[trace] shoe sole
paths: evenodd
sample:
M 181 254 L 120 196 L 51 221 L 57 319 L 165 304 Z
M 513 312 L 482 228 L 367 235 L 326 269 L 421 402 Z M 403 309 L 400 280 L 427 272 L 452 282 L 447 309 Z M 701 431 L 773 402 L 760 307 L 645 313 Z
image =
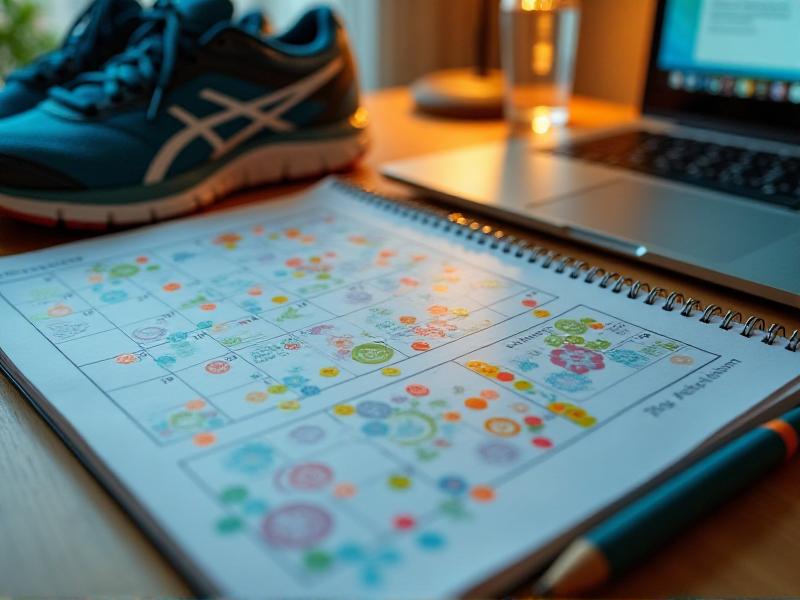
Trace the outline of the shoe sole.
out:
M 266 184 L 294 181 L 343 171 L 355 165 L 367 150 L 368 140 L 365 131 L 355 135 L 321 141 L 285 142 L 256 148 L 232 160 L 192 187 L 175 194 L 157 199 L 119 205 L 88 204 L 42 200 L 0 193 L 0 214 L 39 225 L 80 230 L 102 230 L 142 225 L 189 214 L 205 207 L 237 191 Z

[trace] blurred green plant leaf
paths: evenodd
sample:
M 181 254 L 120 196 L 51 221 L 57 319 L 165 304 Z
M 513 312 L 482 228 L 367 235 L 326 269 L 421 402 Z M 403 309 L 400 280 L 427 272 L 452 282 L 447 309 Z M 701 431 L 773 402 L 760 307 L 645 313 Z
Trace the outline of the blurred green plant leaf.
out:
M 43 28 L 41 21 L 42 7 L 34 0 L 0 0 L 0 79 L 17 67 L 28 63 L 41 54 L 55 47 L 56 43 L 55 37 Z

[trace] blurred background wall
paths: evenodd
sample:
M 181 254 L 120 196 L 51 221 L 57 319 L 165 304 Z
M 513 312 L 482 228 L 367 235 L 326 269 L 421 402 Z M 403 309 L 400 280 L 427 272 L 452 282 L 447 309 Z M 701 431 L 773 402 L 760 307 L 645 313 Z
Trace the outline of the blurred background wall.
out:
M 406 84 L 423 74 L 437 68 L 474 65 L 474 33 L 479 13 L 479 0 L 327 0 L 341 12 L 349 28 L 359 59 L 365 88 L 370 89 Z M 576 77 L 576 92 L 613 101 L 634 104 L 638 102 L 644 74 L 655 0 L 583 0 L 583 14 Z M 269 13 L 277 29 L 285 28 L 303 10 L 324 0 L 233 0 L 239 11 L 261 7 Z M 38 0 L 46 9 L 43 13 L 44 24 L 61 34 L 71 20 L 85 4 L 84 0 Z

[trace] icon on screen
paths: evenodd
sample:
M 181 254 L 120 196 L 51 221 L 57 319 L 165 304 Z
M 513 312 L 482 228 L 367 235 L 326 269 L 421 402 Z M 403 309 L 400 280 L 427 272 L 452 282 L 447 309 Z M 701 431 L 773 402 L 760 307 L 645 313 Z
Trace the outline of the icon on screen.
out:
M 754 91 L 754 82 L 749 79 L 744 78 L 737 80 L 735 90 L 737 96 L 741 98 L 749 98 L 753 95 Z
M 787 85 L 783 82 L 777 81 L 773 82 L 770 88 L 770 98 L 775 101 L 778 102 L 784 101 L 786 99 L 787 91 Z
M 790 101 L 796 104 L 800 104 L 800 82 L 796 82 L 790 87 L 788 96 Z
M 725 96 L 731 96 L 734 94 L 735 86 L 735 79 L 730 77 L 722 77 L 722 89 L 721 93 Z
M 713 76 L 708 78 L 706 84 L 706 88 L 709 93 L 714 95 L 718 95 L 722 90 L 722 82 L 721 78 L 717 76 Z

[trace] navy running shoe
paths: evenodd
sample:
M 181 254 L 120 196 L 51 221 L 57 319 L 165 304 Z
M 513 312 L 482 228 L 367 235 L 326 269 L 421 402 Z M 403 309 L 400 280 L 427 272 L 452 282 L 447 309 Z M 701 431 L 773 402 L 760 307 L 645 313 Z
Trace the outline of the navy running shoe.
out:
M 66 86 L 52 89 L 50 98 L 26 113 L 0 121 L 0 210 L 34 222 L 78 228 L 101 228 L 139 224 L 184 214 L 245 187 L 336 172 L 353 164 L 366 149 L 366 115 L 360 106 L 356 70 L 345 30 L 329 8 L 317 8 L 307 13 L 285 34 L 267 38 L 230 21 L 233 9 L 229 0 L 161 0 L 142 14 L 143 25 L 132 35 L 129 47 L 99 71 L 83 74 Z
M 35 106 L 47 97 L 48 92 L 53 86 L 66 84 L 82 72 L 97 69 L 110 58 L 124 49 L 131 34 L 139 24 L 140 6 L 136 0 L 94 0 L 71 28 L 61 47 L 40 57 L 30 64 L 19 69 L 9 75 L 5 86 L 0 89 L 0 119 L 23 112 Z

